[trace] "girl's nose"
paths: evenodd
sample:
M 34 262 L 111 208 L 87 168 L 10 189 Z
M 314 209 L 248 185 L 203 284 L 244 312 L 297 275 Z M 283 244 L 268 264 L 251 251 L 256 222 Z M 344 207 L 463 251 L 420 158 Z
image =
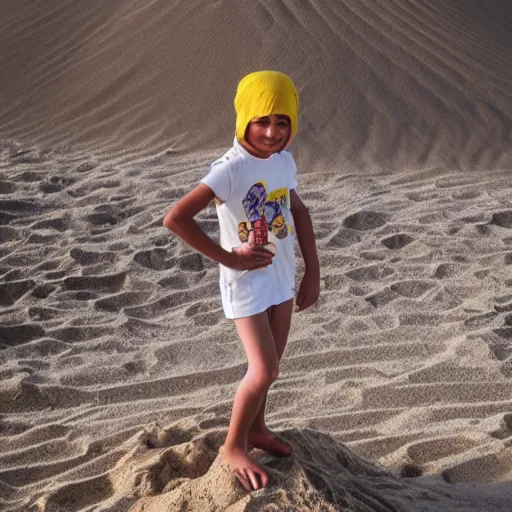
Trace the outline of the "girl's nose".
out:
M 276 128 L 274 124 L 274 123 L 271 122 L 267 127 L 266 131 L 266 135 L 268 138 L 272 138 L 275 136 L 276 132 Z

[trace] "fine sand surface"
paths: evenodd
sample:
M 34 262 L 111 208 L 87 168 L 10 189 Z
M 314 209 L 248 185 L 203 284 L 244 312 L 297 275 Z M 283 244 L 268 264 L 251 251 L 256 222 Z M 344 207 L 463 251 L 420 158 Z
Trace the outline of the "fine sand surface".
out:
M 0 2 L 0 510 L 5 512 L 328 511 L 395 512 L 510 512 L 512 499 L 512 60 L 512 16 L 505 2 L 382 0 L 231 2 L 83 2 Z M 189 249 L 160 225 L 172 203 L 198 182 L 212 161 L 230 146 L 234 128 L 232 100 L 237 82 L 246 72 L 264 68 L 279 69 L 293 76 L 302 99 L 300 134 L 291 149 L 299 166 L 299 193 L 311 211 L 322 269 L 322 291 L 319 304 L 294 317 L 287 350 L 268 400 L 268 423 L 293 444 L 296 453 L 286 460 L 255 452 L 272 477 L 269 489 L 247 495 L 230 475 L 221 456 L 233 395 L 245 369 L 245 357 L 234 327 L 221 311 L 217 265 Z M 197 218 L 206 233 L 218 237 L 215 209 L 212 205 Z

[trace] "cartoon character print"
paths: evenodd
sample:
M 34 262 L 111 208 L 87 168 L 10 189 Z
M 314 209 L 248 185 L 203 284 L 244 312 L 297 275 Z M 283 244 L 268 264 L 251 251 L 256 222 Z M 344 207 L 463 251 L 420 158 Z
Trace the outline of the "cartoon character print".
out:
M 286 204 L 287 191 L 285 188 L 276 190 L 268 195 L 262 182 L 258 182 L 251 187 L 242 202 L 247 216 L 248 222 L 239 222 L 238 231 L 239 238 L 243 244 L 247 242 L 253 245 L 263 247 L 271 253 L 276 254 L 276 248 L 275 244 L 269 241 L 269 232 L 278 239 L 284 239 L 288 234 L 289 228 L 285 220 L 282 209 Z

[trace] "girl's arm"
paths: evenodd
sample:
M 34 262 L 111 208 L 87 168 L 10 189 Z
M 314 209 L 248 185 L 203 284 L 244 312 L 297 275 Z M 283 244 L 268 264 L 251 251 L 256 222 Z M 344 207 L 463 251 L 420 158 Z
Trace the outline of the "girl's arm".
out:
M 317 301 L 320 293 L 320 267 L 316 247 L 312 222 L 307 208 L 301 200 L 295 190 L 290 190 L 290 205 L 299 244 L 305 265 L 305 271 L 296 300 L 297 312 L 306 309 Z
M 163 225 L 174 233 L 190 246 L 215 261 L 227 267 L 239 270 L 252 270 L 258 268 L 265 267 L 271 263 L 272 255 L 263 249 L 250 247 L 247 243 L 231 252 L 227 251 L 204 233 L 194 219 L 195 215 L 204 209 L 214 199 L 215 195 L 207 185 L 201 183 L 176 203 L 167 214 L 163 221 Z

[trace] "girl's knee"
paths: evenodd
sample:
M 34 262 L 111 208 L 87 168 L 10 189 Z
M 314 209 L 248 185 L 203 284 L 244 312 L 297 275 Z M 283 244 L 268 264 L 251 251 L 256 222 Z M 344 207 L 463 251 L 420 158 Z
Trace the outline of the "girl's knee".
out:
M 270 383 L 269 386 L 276 380 L 278 375 L 279 375 L 279 365 L 275 365 L 277 366 L 273 366 L 269 371 L 269 375 L 268 375 Z
M 253 384 L 257 389 L 264 390 L 268 389 L 273 382 L 277 379 L 279 373 L 279 369 L 278 364 L 270 366 L 253 369 L 249 368 L 247 373 L 247 377 L 250 378 Z
M 277 378 L 279 374 L 279 364 L 277 363 L 272 369 L 270 373 L 271 383 L 270 381 L 271 385 Z

